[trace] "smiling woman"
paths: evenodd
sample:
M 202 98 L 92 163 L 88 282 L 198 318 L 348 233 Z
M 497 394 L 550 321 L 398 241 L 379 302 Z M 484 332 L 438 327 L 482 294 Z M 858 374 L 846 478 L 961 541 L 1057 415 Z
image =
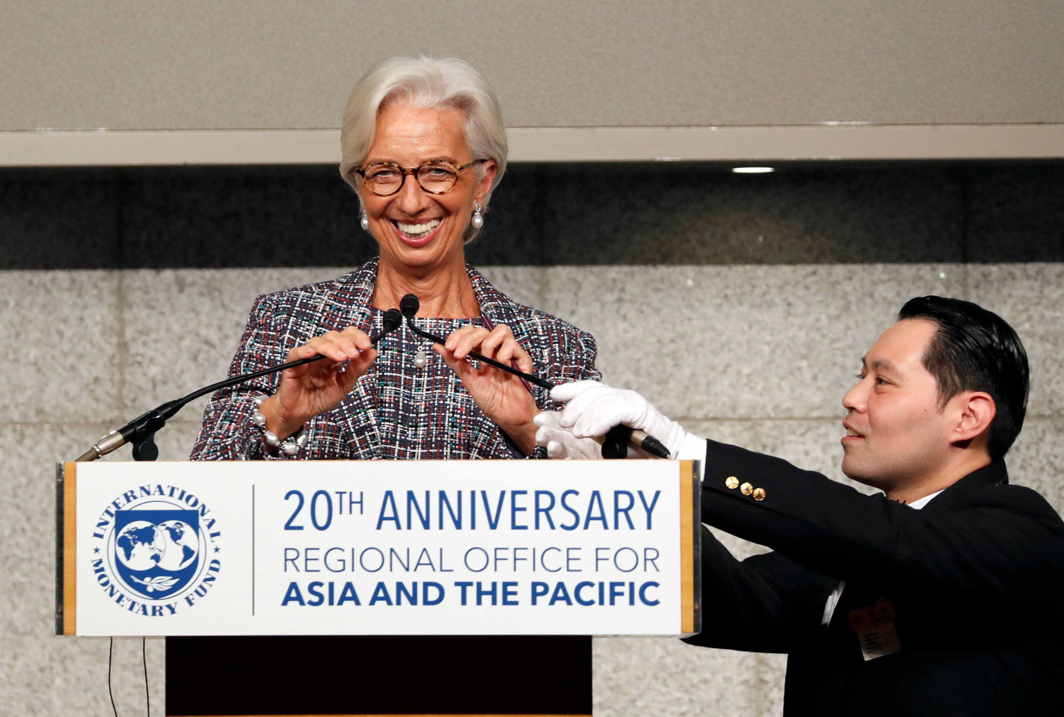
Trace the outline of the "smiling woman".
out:
M 380 245 L 381 262 L 376 293 L 378 299 L 386 297 L 396 306 L 403 293 L 395 294 L 396 285 L 406 285 L 408 275 L 417 275 L 436 282 L 458 279 L 453 296 L 433 291 L 437 315 L 475 316 L 475 300 L 464 270 L 464 244 L 473 231 L 472 216 L 483 213 L 482 205 L 498 169 L 493 159 L 473 159 L 464 135 L 465 114 L 452 107 L 420 108 L 396 101 L 379 111 L 376 135 L 363 165 L 355 170 L 366 225 Z
M 375 239 L 380 255 L 340 278 L 258 297 L 229 371 L 236 375 L 321 353 L 323 359 L 219 391 L 210 402 L 191 458 L 199 460 L 278 459 L 457 459 L 546 457 L 535 445 L 534 414 L 554 406 L 547 391 L 505 373 L 472 366 L 467 357 L 474 351 L 557 384 L 597 378 L 595 339 L 561 319 L 511 300 L 465 262 L 464 246 L 481 231 L 491 196 L 506 171 L 506 133 L 495 96 L 478 72 L 460 59 L 391 58 L 368 72 L 355 86 L 343 117 L 341 174 L 357 193 L 362 227 Z M 291 638 L 254 641 L 230 638 L 168 641 L 168 682 L 178 683 L 186 673 L 213 700 L 201 705 L 215 715 L 227 703 L 242 714 L 286 711 L 285 696 L 303 699 L 299 713 L 483 712 L 483 705 L 507 705 L 526 713 L 590 713 L 590 641 L 586 638 L 499 638 L 484 640 L 441 638 L 390 643 L 348 638 L 319 640 L 297 661 Z M 447 337 L 444 345 L 429 346 L 406 326 L 375 343 L 369 337 L 382 333 L 384 311 L 398 306 L 408 293 L 420 299 L 415 324 L 427 333 Z M 390 651 L 402 652 L 403 671 L 392 671 L 387 660 L 365 660 L 351 670 L 353 656 Z M 557 688 L 529 694 L 519 681 L 530 673 Z M 338 700 L 307 706 L 307 693 L 336 694 Z M 253 679 L 236 682 L 231 664 L 242 664 Z M 462 687 L 474 673 L 486 687 L 471 691 Z M 168 713 L 204 714 L 170 703 Z M 356 688 L 337 694 L 333 684 L 351 685 L 358 674 Z M 409 690 L 409 675 L 416 675 L 423 689 Z M 203 683 L 216 673 L 223 681 L 212 687 Z M 463 673 L 450 676 L 446 664 Z
M 356 192 L 361 211 L 361 225 L 376 241 L 380 255 L 341 278 L 259 297 L 230 370 L 242 374 L 284 361 L 323 355 L 324 359 L 216 393 L 208 407 L 202 430 L 192 454 L 193 459 L 290 458 L 519 458 L 535 454 L 533 415 L 551 405 L 547 392 L 506 373 L 475 370 L 466 359 L 474 351 L 557 383 L 597 377 L 594 338 L 558 318 L 510 300 L 465 261 L 465 245 L 480 233 L 491 196 L 506 170 L 506 134 L 496 97 L 478 72 L 460 59 L 390 58 L 368 72 L 354 87 L 343 116 L 340 173 Z M 406 328 L 373 345 L 368 335 L 382 331 L 384 310 L 398 306 L 406 294 L 415 294 L 421 303 L 415 321 L 429 333 L 447 337 L 444 345 L 429 346 Z

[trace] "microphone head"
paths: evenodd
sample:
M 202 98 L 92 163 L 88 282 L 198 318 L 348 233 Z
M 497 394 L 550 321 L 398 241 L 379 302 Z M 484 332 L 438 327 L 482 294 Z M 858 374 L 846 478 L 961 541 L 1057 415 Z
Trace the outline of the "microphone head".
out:
M 393 308 L 384 312 L 382 319 L 382 333 L 387 333 L 395 330 L 402 324 L 403 316 L 399 310 Z
M 400 309 L 403 316 L 409 320 L 414 318 L 419 308 L 420 304 L 418 297 L 412 294 L 405 294 L 400 301 Z

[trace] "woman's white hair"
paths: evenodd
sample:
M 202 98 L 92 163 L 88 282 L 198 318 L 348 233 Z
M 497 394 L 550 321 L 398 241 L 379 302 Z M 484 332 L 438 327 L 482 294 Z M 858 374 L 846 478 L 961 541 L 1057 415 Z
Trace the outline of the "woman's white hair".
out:
M 354 171 L 365 159 L 374 137 L 378 114 L 387 104 L 399 102 L 422 108 L 453 107 L 466 114 L 465 136 L 474 159 L 487 158 L 495 161 L 497 168 L 493 183 L 483 202 L 486 209 L 492 193 L 503 177 L 507 165 L 508 145 L 500 107 L 494 92 L 483 77 L 472 65 L 458 58 L 419 57 L 390 57 L 369 70 L 355 85 L 345 107 L 341 132 L 341 176 L 356 190 Z M 483 176 L 483 166 L 477 165 L 479 176 Z

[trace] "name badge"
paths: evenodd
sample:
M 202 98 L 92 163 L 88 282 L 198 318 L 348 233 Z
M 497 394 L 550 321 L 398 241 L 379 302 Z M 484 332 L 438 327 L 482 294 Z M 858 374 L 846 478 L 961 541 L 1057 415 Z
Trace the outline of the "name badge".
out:
M 895 624 L 896 615 L 893 604 L 886 600 L 880 600 L 867 607 L 851 611 L 848 616 L 849 627 L 856 633 L 865 662 L 900 651 L 900 643 Z

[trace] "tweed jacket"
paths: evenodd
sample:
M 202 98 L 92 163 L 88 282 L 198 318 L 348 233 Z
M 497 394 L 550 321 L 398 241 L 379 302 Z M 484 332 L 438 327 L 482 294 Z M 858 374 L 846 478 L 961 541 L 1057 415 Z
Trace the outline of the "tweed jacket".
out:
M 404 327 L 380 341 L 378 358 L 366 373 L 359 378 L 353 391 L 336 407 L 311 419 L 306 425 L 307 441 L 295 459 L 509 458 L 522 456 L 504 433 L 480 410 L 456 376 L 429 347 Z M 349 274 L 332 280 L 260 296 L 255 302 L 229 371 L 232 376 L 283 363 L 289 350 L 324 332 L 355 326 L 369 334 L 380 329 L 381 311 L 370 306 L 379 261 L 375 258 Z M 416 319 L 420 328 L 444 336 L 464 323 L 480 323 L 488 327 L 505 323 L 533 359 L 533 373 L 555 383 L 601 378 L 595 367 L 596 346 L 592 336 L 547 313 L 516 303 L 497 290 L 476 269 L 466 266 L 482 316 L 471 320 Z M 215 392 L 206 408 L 201 431 L 190 456 L 194 460 L 281 458 L 264 448 L 261 430 L 250 424 L 256 397 L 272 395 L 279 381 L 278 373 Z M 548 391 L 531 385 L 530 390 L 540 410 L 552 408 Z M 422 348 L 430 363 L 421 370 L 414 365 L 414 351 Z
M 775 550 L 738 562 L 706 529 L 702 539 L 703 632 L 687 641 L 698 645 L 789 654 L 784 715 L 861 715 L 1064 715 L 1064 668 L 1059 654 L 1064 614 L 1064 523 L 1043 497 L 1028 488 L 1009 484 L 1005 464 L 998 460 L 960 479 L 919 511 L 877 495 L 865 495 L 814 472 L 800 470 L 782 460 L 710 440 L 703 489 L 702 522 Z M 824 626 L 826 598 L 842 580 L 846 583 L 828 624 Z

